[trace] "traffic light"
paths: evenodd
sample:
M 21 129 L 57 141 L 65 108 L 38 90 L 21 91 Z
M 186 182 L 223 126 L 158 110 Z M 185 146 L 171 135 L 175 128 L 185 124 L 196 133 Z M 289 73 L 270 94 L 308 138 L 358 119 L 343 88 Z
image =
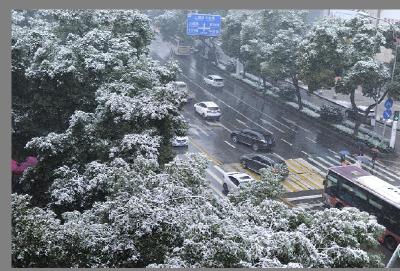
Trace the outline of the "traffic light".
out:
M 400 113 L 399 115 L 400 111 L 396 111 L 394 112 L 393 121 L 399 121 L 399 117 Z

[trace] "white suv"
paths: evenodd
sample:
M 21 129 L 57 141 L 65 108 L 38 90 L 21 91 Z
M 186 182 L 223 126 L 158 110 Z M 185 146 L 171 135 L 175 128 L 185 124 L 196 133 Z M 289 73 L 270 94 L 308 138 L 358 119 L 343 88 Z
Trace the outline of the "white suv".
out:
M 224 191 L 227 192 L 232 191 L 244 186 L 245 185 L 250 182 L 255 181 L 252 177 L 245 173 L 237 172 L 227 172 L 225 173 L 224 174 L 224 180 L 223 189 L 228 191 Z
M 218 106 L 218 105 L 213 102 L 209 101 L 206 101 L 202 102 L 194 104 L 194 108 L 196 112 L 200 114 L 203 118 L 208 119 L 214 119 L 219 120 L 221 115 L 221 112 Z
M 204 78 L 205 83 L 210 85 L 214 87 L 223 87 L 224 85 L 224 79 L 217 75 L 209 75 L 205 77 Z

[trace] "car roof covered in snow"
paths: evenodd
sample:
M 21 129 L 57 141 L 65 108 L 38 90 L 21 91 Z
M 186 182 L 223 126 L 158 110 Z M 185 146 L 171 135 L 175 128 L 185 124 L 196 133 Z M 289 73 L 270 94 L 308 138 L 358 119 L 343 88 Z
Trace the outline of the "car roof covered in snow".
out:
M 204 102 L 200 102 L 206 105 L 208 107 L 217 107 L 219 106 L 215 103 L 211 101 L 202 101 Z
M 216 79 L 224 79 L 218 75 L 209 75 L 211 78 Z

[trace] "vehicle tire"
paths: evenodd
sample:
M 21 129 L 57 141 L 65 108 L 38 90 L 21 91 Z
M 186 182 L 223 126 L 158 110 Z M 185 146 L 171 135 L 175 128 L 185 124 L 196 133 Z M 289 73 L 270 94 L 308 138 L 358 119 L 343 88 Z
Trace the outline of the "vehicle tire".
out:
M 241 161 L 241 164 L 244 169 L 247 169 L 247 165 L 245 161 Z
M 207 117 L 205 113 L 203 113 L 202 116 L 205 120 Z
M 259 147 L 257 143 L 255 143 L 252 145 L 252 149 L 255 151 L 258 151 L 259 149 Z
M 339 203 L 338 203 L 334 206 L 338 209 L 341 209 L 345 206 L 343 204 Z
M 385 236 L 384 241 L 384 246 L 389 250 L 393 252 L 396 248 L 398 244 L 397 243 L 397 242 L 392 236 L 388 235 L 389 236 Z
M 232 136 L 232 140 L 235 144 L 236 142 L 237 144 L 238 140 L 236 136 Z

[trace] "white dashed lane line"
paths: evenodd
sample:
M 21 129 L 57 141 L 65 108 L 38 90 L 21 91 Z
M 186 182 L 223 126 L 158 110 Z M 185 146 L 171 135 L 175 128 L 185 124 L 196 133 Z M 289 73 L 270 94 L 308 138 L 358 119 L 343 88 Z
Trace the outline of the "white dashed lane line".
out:
M 305 138 L 314 143 L 318 143 L 316 141 L 309 138 L 310 137 L 305 137 Z
M 262 122 L 267 124 L 268 125 L 269 125 L 275 129 L 281 132 L 282 133 L 283 133 L 285 132 L 281 129 L 272 124 L 270 124 L 272 123 L 263 119 L 260 119 Z
M 289 142 L 283 139 L 281 139 L 281 140 L 291 146 L 292 146 L 292 143 Z
M 225 139 L 224 143 L 225 143 L 231 147 L 235 149 L 236 149 L 236 147 L 227 141 Z

